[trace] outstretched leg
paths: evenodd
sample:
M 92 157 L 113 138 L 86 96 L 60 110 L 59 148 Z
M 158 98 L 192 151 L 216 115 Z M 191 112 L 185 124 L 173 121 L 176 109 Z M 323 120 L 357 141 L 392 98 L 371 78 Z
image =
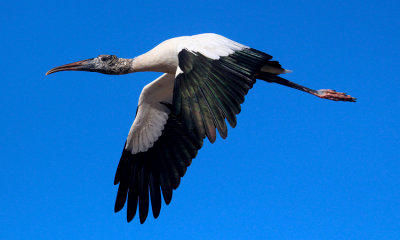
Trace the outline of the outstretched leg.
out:
M 274 74 L 263 72 L 260 73 L 255 75 L 256 78 L 267 81 L 267 82 L 276 83 L 293 88 L 306 92 L 321 98 L 326 99 L 337 101 L 341 101 L 356 102 L 356 98 L 352 97 L 351 96 L 344 93 L 338 92 L 334 90 L 328 89 L 324 89 L 316 90 L 305 87 L 280 77 Z

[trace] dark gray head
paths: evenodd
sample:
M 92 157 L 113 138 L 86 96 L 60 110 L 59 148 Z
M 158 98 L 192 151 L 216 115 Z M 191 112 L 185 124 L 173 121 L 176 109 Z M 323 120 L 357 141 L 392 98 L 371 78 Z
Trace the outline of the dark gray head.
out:
M 97 72 L 105 74 L 118 75 L 122 74 L 126 74 L 132 72 L 132 63 L 131 65 L 132 60 L 128 59 L 120 58 L 114 55 L 99 55 L 98 57 L 80 61 L 56 67 L 48 71 L 46 75 L 61 71 L 80 71 Z

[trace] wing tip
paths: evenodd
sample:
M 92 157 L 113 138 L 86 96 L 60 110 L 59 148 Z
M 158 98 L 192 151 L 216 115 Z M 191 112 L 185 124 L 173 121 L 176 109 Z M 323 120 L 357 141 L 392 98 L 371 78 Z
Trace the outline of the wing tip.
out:
M 122 205 L 117 205 L 117 202 L 114 207 L 114 212 L 116 213 L 120 211 L 121 210 L 123 210 L 121 209 L 125 206 L 124 205 L 120 206 Z

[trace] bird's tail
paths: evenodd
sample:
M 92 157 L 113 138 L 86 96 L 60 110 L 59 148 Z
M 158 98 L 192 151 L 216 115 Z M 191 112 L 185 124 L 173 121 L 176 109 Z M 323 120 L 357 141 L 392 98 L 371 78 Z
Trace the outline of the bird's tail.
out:
M 260 73 L 264 73 L 279 74 L 291 73 L 293 71 L 286 69 L 282 68 L 281 64 L 277 61 L 267 61 L 265 65 L 261 67 L 260 72 Z

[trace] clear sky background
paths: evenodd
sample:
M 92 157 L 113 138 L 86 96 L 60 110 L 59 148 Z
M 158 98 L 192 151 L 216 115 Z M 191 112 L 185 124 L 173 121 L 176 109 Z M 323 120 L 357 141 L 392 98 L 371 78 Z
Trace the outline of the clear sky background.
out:
M 132 1 L 58 1 L 1 1 L 0 76 L 0 160 L 0 239 L 400 239 L 400 81 L 398 72 L 400 67 L 400 38 L 399 1 L 329 1 Z M 126 209 L 115 215 L 113 210 L 117 187 L 113 185 L 114 175 L 125 139 L 134 117 L 138 98 L 142 88 L 160 74 L 154 73 L 139 73 L 122 76 L 112 76 L 82 72 L 63 72 L 45 77 L 45 72 L 55 66 L 104 54 L 115 54 L 121 57 L 133 57 L 143 53 L 169 37 L 215 32 L 270 54 L 294 72 L 286 78 L 313 88 L 330 88 L 346 92 L 358 98 L 358 103 L 331 102 L 278 85 L 258 82 L 247 96 L 235 129 L 230 129 L 227 140 L 217 139 L 215 144 L 206 143 L 184 177 L 169 206 L 162 205 L 160 217 L 154 220 L 151 214 L 143 226 L 136 217 L 130 224 L 126 223 Z

